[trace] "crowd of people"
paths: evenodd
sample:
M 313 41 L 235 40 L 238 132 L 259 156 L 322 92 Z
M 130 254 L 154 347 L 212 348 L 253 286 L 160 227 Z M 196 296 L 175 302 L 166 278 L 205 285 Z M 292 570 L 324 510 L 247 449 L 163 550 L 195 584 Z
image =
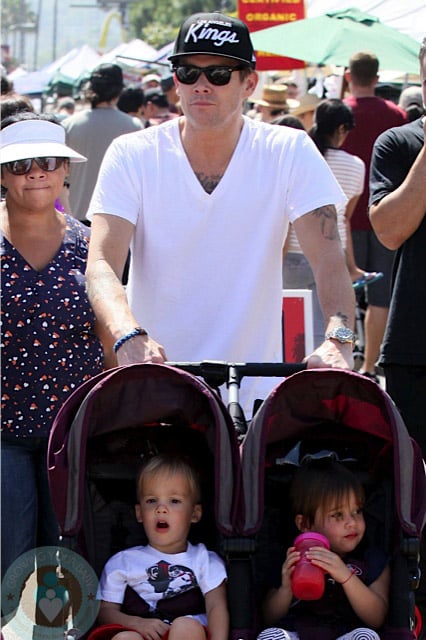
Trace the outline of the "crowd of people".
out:
M 348 62 L 341 98 L 326 98 L 281 78 L 263 85 L 260 97 L 253 98 L 260 80 L 248 27 L 238 19 L 215 13 L 193 15 L 183 21 L 170 58 L 170 75 L 147 74 L 138 86 L 126 86 L 118 64 L 102 64 L 90 74 L 84 109 L 68 97 L 59 101 L 53 114 L 36 114 L 30 100 L 2 81 L 0 149 L 1 153 L 2 309 L 2 521 L 2 575 L 22 553 L 39 546 L 57 544 L 58 530 L 49 495 L 46 460 L 48 437 L 58 409 L 77 386 L 106 368 L 136 363 L 178 361 L 279 362 L 282 358 L 282 288 L 310 288 L 314 299 L 315 347 L 306 357 L 307 367 L 353 369 L 355 281 L 367 282 L 381 271 L 384 277 L 368 287 L 364 360 L 360 372 L 378 383 L 378 363 L 384 368 L 386 387 L 426 458 L 425 419 L 426 377 L 426 266 L 425 261 L 426 163 L 424 106 L 426 101 L 426 39 L 419 49 L 421 86 L 404 89 L 397 105 L 376 95 L 380 60 L 370 52 L 355 52 Z M 205 600 L 207 618 L 178 618 L 171 624 L 154 617 L 142 622 L 122 613 L 123 586 L 132 580 L 120 566 L 127 558 L 116 556 L 106 566 L 99 589 L 101 629 L 93 631 L 93 639 L 204 638 L 227 640 L 229 624 L 225 594 L 226 575 L 221 559 L 187 545 L 189 525 L 201 518 L 198 483 L 187 468 L 161 459 L 158 467 L 148 467 L 140 477 L 136 518 L 145 525 L 151 563 L 168 554 L 186 563 Z M 349 568 L 349 556 L 363 537 L 362 489 L 333 464 L 329 469 L 313 468 L 300 483 L 293 512 L 299 529 L 322 531 L 331 541 L 331 550 L 313 549 L 311 560 L 330 574 L 349 615 L 334 630 L 334 638 L 356 639 L 363 624 L 363 637 L 376 638 L 388 610 L 389 569 L 385 561 L 364 579 Z M 302 619 L 311 616 L 310 607 L 298 607 L 295 626 L 288 626 L 288 613 L 293 601 L 290 578 L 299 555 L 291 547 L 264 602 L 264 628 L 258 640 L 305 638 Z M 241 405 L 249 418 L 257 401 L 265 398 L 277 381 L 253 377 L 242 386 Z M 331 474 L 330 492 L 319 493 L 309 515 L 301 495 L 323 475 Z M 338 527 L 353 526 L 357 533 L 350 549 L 340 545 Z M 426 615 L 425 569 L 416 601 Z M 163 521 L 171 541 L 156 530 Z M 202 562 L 212 563 L 206 577 Z M 339 518 L 329 516 L 340 504 Z

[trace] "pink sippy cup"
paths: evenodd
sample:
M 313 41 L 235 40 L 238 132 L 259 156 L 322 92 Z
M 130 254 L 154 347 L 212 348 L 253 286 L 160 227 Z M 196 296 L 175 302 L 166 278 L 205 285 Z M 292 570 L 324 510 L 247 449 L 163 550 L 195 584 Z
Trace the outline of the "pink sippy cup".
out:
M 291 585 L 293 594 L 297 599 L 304 600 L 315 600 L 320 598 L 323 594 L 325 586 L 324 571 L 320 568 L 312 564 L 306 557 L 306 552 L 310 547 L 317 546 L 322 546 L 328 549 L 330 548 L 328 540 L 325 536 L 315 532 L 306 532 L 299 535 L 294 541 L 294 545 L 301 554 L 300 560 L 295 567 L 291 579 Z

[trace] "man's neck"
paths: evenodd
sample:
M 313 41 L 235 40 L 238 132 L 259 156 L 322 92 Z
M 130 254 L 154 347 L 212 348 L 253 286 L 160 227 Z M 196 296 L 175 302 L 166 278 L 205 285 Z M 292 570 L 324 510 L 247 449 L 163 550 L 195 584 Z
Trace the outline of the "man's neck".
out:
M 356 98 L 360 98 L 375 97 L 374 86 L 366 86 L 350 85 L 350 92 L 352 96 Z

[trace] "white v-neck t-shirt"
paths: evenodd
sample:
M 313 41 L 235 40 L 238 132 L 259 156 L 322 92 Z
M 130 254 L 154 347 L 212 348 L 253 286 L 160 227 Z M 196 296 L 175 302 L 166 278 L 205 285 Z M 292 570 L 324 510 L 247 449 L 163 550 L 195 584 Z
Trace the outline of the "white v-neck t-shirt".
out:
M 156 341 L 164 346 L 169 361 L 222 360 L 232 362 L 282 362 L 282 249 L 289 223 L 320 206 L 342 202 L 345 197 L 325 161 L 307 134 L 298 130 L 254 121 L 244 116 L 242 132 L 230 162 L 220 182 L 211 194 L 206 193 L 190 166 L 180 138 L 178 119 L 134 133 L 116 138 L 106 152 L 88 214 L 89 219 L 98 212 L 122 217 L 135 225 L 127 290 L 130 307 L 138 321 Z M 278 382 L 276 378 L 245 378 L 242 383 L 240 399 L 248 417 L 251 412 L 253 399 L 265 397 Z

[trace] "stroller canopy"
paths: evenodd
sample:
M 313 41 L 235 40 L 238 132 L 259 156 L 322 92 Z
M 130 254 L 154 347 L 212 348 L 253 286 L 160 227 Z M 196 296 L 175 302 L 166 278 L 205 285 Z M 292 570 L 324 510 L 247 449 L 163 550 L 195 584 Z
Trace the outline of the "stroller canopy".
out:
M 190 374 L 169 366 L 149 363 L 124 366 L 104 372 L 83 384 L 66 401 L 56 417 L 50 436 L 48 450 L 48 475 L 53 503 L 62 535 L 75 536 L 82 526 L 86 459 L 88 441 L 96 436 L 130 428 L 141 428 L 145 425 L 180 424 L 195 430 L 203 435 L 213 455 L 215 472 L 215 501 L 214 508 L 217 527 L 225 536 L 233 531 L 240 484 L 240 467 L 238 446 L 231 420 L 224 405 L 217 394 L 200 379 Z
M 242 535 L 251 535 L 259 529 L 262 520 L 264 489 L 264 469 L 267 464 L 267 448 L 281 441 L 297 442 L 313 432 L 318 425 L 318 433 L 324 424 L 335 425 L 336 438 L 350 438 L 356 433 L 366 451 L 378 442 L 383 451 L 388 449 L 392 452 L 397 514 L 402 528 L 406 534 L 418 537 L 425 523 L 426 506 L 425 502 L 426 484 L 424 464 L 419 446 L 409 435 L 401 417 L 393 402 L 378 384 L 356 373 L 334 369 L 305 370 L 288 378 L 277 386 L 265 400 L 254 417 L 243 444 L 242 465 L 244 499 L 243 518 L 239 526 Z M 328 448 L 333 449 L 335 442 L 329 441 Z

